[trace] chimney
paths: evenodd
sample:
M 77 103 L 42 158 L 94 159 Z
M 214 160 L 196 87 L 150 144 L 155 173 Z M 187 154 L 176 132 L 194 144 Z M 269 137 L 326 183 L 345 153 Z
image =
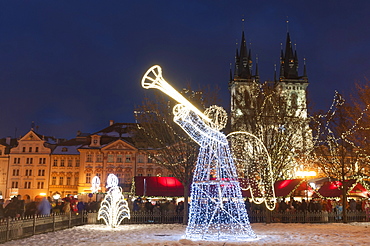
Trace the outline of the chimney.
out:
M 11 144 L 11 138 L 12 137 L 8 136 L 6 138 L 6 144 L 9 145 Z
M 114 124 L 114 120 L 110 120 L 109 123 L 110 127 L 111 126 Z

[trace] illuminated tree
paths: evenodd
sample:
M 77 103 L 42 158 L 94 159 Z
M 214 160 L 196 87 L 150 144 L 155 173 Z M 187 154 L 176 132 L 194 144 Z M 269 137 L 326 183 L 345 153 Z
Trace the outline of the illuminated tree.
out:
M 352 125 L 347 134 L 349 141 L 348 141 L 353 147 L 359 157 L 354 167 L 354 176 L 361 178 L 370 177 L 370 117 L 369 113 L 370 105 L 370 81 L 366 80 L 366 82 L 361 84 L 356 84 L 356 89 L 355 93 L 351 97 L 351 101 L 347 104 L 346 108 L 346 115 L 348 115 L 348 118 Z
M 342 191 L 343 215 L 343 221 L 347 222 L 346 210 L 346 206 L 348 187 L 345 181 L 356 176 L 358 169 L 358 165 L 363 162 L 361 152 L 355 142 L 353 141 L 357 126 L 353 124 L 353 123 L 346 113 L 347 112 L 344 98 L 338 93 L 336 93 L 334 98 L 333 103 L 328 112 L 324 114 L 320 113 L 315 115 L 312 122 L 312 127 L 314 135 L 314 147 L 317 160 L 316 163 L 322 172 L 328 177 L 341 181 L 342 185 L 343 186 L 339 187 Z
M 306 109 L 302 109 L 293 104 L 289 104 L 287 99 L 282 95 L 278 87 L 274 84 L 265 83 L 261 85 L 255 83 L 252 92 L 252 96 L 249 102 L 241 100 L 236 100 L 233 102 L 240 112 L 231 112 L 236 115 L 232 124 L 232 131 L 246 131 L 254 135 L 261 140 L 266 147 L 271 159 L 273 176 L 273 180 L 291 178 L 300 166 L 296 163 L 299 158 L 303 159 L 310 155 L 312 148 L 312 139 L 311 132 L 308 126 L 308 119 L 304 117 Z M 240 175 L 243 176 L 244 170 L 239 168 Z M 238 98 L 237 94 L 234 98 Z

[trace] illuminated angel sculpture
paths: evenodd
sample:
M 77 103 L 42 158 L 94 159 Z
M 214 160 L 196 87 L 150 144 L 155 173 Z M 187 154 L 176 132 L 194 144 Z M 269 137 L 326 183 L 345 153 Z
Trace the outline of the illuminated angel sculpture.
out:
M 226 136 L 219 131 L 225 126 L 227 120 L 226 113 L 221 107 L 214 106 L 209 109 L 203 114 L 184 98 L 165 81 L 161 75 L 161 68 L 158 66 L 153 66 L 143 77 L 142 84 L 144 88 L 156 88 L 161 90 L 181 103 L 174 107 L 173 111 L 174 115 L 174 121 L 196 142 L 200 145 L 199 153 L 191 187 L 191 196 L 188 225 L 186 231 L 186 238 L 194 240 L 241 240 L 255 238 L 257 237 L 251 228 L 237 175 L 236 168 L 233 161 Z
M 100 208 L 98 212 L 98 220 L 103 218 L 105 224 L 113 228 L 117 227 L 121 223 L 124 218 L 130 219 L 130 212 L 127 201 L 124 198 L 121 187 L 118 186 L 118 178 L 113 174 L 109 174 L 107 181 L 107 187 L 109 189 L 104 199 L 101 204 Z

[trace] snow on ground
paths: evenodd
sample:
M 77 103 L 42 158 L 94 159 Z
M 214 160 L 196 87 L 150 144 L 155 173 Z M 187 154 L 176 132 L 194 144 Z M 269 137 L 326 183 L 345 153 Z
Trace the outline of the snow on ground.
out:
M 122 225 L 114 229 L 109 228 L 104 225 L 86 225 L 60 231 L 37 235 L 25 239 L 10 241 L 3 245 L 53 245 L 64 246 L 68 245 L 105 246 L 121 246 L 125 245 L 146 246 L 166 246 L 199 245 L 223 245 L 227 246 L 246 245 L 341 245 L 370 245 L 370 222 L 359 222 L 361 223 L 337 224 L 284 224 L 280 223 L 268 224 L 253 223 L 252 227 L 259 238 L 251 241 L 237 242 L 230 241 L 224 242 L 196 241 L 192 241 L 182 238 L 184 234 L 186 226 L 178 224 L 160 224 Z

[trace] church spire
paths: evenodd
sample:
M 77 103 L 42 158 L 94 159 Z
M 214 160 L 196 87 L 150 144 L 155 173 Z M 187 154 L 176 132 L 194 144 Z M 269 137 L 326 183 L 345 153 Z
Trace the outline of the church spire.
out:
M 296 49 L 294 52 L 289 32 L 287 32 L 287 35 L 285 47 L 285 55 L 283 51 L 281 51 L 281 72 L 280 77 L 282 77 L 288 79 L 297 79 L 298 77 L 298 62 Z

